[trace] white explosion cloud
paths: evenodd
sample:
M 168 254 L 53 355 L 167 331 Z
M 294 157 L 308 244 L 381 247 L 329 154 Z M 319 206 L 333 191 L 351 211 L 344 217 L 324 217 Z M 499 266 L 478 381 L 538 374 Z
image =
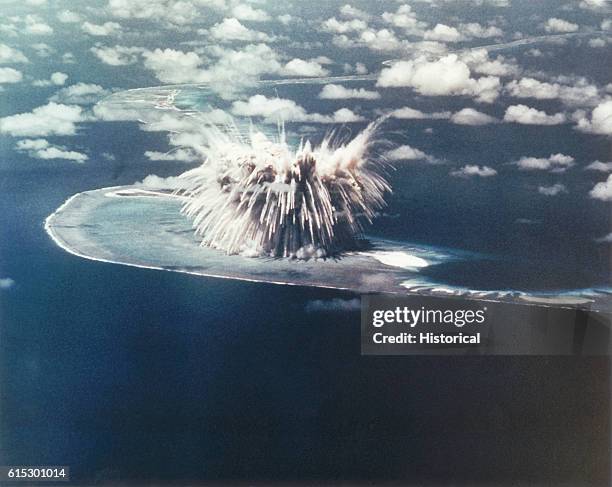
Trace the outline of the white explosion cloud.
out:
M 304 259 L 327 256 L 355 246 L 365 224 L 370 223 L 377 213 L 385 204 L 384 195 L 391 189 L 379 170 L 381 164 L 372 157 L 371 150 L 380 119 L 370 125 L 349 142 L 343 142 L 330 135 L 314 148 L 307 140 L 295 148 L 287 143 L 283 129 L 275 140 L 252 128 L 248 135 L 242 135 L 235 127 L 222 130 L 211 124 L 203 128 L 207 158 L 201 166 L 183 174 L 184 184 L 179 193 L 187 199 L 182 212 L 192 219 L 196 235 L 202 239 L 202 245 L 220 249 L 230 254 L 263 255 Z

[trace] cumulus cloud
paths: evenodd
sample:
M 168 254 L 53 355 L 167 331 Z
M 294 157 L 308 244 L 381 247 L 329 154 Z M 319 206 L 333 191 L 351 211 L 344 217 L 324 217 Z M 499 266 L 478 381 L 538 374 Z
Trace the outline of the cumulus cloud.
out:
M 364 20 L 368 20 L 371 16 L 366 12 L 358 8 L 354 7 L 349 4 L 345 4 L 339 9 L 340 13 L 343 17 L 352 18 L 359 18 Z
M 603 182 L 597 183 L 589 193 L 591 198 L 598 199 L 604 201 L 612 201 L 612 174 L 608 176 L 607 180 Z
M 305 307 L 307 312 L 339 312 L 356 311 L 360 310 L 360 301 L 358 298 L 350 299 L 345 299 L 336 298 L 329 300 L 313 300 L 308 302 Z
M 583 0 L 579 3 L 579 7 L 585 9 L 596 10 L 600 10 L 604 9 L 609 6 L 609 0 Z
M 465 165 L 459 169 L 450 172 L 450 175 L 456 177 L 468 178 L 473 177 L 491 177 L 497 175 L 497 171 L 492 168 L 487 166 L 469 165 Z
M 416 148 L 412 147 L 408 145 L 402 145 L 383 154 L 385 158 L 391 161 L 412 160 L 423 160 L 430 163 L 436 163 L 438 162 L 435 158 Z
M 385 12 L 381 15 L 384 21 L 398 28 L 403 29 L 407 34 L 422 35 L 424 30 L 427 26 L 426 22 L 419 21 L 415 13 L 412 9 L 410 5 L 404 4 L 399 6 L 396 12 Z
M 521 157 L 516 163 L 519 169 L 527 171 L 534 170 L 548 170 L 559 173 L 563 172 L 574 165 L 575 159 L 571 156 L 559 153 L 555 154 L 551 154 L 548 158 L 525 157 Z
M 282 24 L 285 25 L 289 25 L 293 20 L 294 22 L 294 17 L 289 14 L 283 14 L 277 16 L 277 20 Z
M 25 15 L 24 20 L 24 30 L 27 34 L 36 35 L 50 35 L 54 32 L 53 28 L 46 23 L 39 17 L 35 15 Z
M 203 14 L 202 9 L 211 10 L 222 10 L 226 8 L 225 1 L 221 0 L 108 0 L 107 11 L 111 16 L 124 19 L 146 19 L 180 26 L 192 23 L 196 20 L 201 19 Z
M 498 77 L 483 77 L 476 79 L 471 77 L 470 69 L 466 63 L 460 60 L 456 54 L 451 54 L 434 61 L 430 61 L 423 57 L 413 60 L 395 62 L 389 67 L 382 70 L 377 82 L 377 86 L 386 87 L 411 87 L 420 94 L 430 96 L 467 95 L 475 97 L 478 102 L 493 102 L 499 95 L 500 82 Z
M 515 76 L 519 74 L 520 68 L 514 60 L 509 60 L 499 54 L 495 59 L 490 59 L 487 49 L 471 49 L 460 54 L 460 60 L 468 65 L 471 71 L 483 75 L 505 77 Z
M 521 98 L 548 99 L 559 99 L 567 105 L 583 105 L 596 104 L 599 100 L 599 91 L 597 86 L 589 83 L 584 79 L 578 79 L 574 85 L 566 85 L 555 82 L 553 83 L 543 82 L 533 78 L 526 77 L 519 80 L 513 80 L 507 84 L 505 88 L 509 95 L 514 97 Z
M 393 110 L 390 114 L 391 117 L 401 119 L 447 119 L 451 117 L 452 113 L 450 112 L 435 112 L 427 113 L 420 110 L 409 107 L 403 107 L 398 109 Z
M 94 24 L 86 21 L 81 26 L 83 31 L 88 34 L 94 36 L 106 36 L 113 35 L 121 31 L 121 25 L 115 22 L 106 22 L 103 24 Z
M 345 34 L 351 32 L 357 32 L 365 30 L 368 27 L 366 22 L 362 20 L 358 19 L 347 20 L 345 21 L 339 20 L 334 17 L 332 17 L 323 22 L 322 26 L 323 30 L 334 33 L 341 34 Z
M 22 73 L 18 70 L 11 68 L 6 67 L 2 67 L 0 70 L 0 84 L 10 84 L 17 83 L 22 81 L 23 77 Z
M 58 12 L 57 16 L 56 16 L 59 21 L 63 23 L 76 23 L 81 21 L 82 20 L 80 15 L 70 10 L 63 10 L 59 12 Z
M 0 64 L 8 64 L 27 63 L 28 61 L 27 57 L 20 51 L 5 44 L 0 43 Z
M 247 4 L 239 4 L 232 9 L 232 13 L 237 19 L 246 21 L 259 22 L 266 21 L 270 20 L 270 16 L 264 11 L 260 9 L 256 9 L 251 6 Z
M 145 151 L 144 155 L 151 161 L 175 161 L 186 162 L 190 163 L 199 161 L 200 159 L 194 152 L 188 149 L 182 148 L 178 148 L 178 149 L 171 151 L 165 153 L 156 151 Z
M 585 170 L 589 170 L 601 172 L 612 172 L 612 162 L 607 162 L 595 161 L 585 167 Z
M 577 31 L 579 27 L 577 24 L 562 19 L 556 18 L 549 18 L 546 22 L 544 26 L 546 32 L 551 33 L 568 33 Z
M 453 27 L 443 24 L 438 23 L 434 28 L 425 32 L 424 37 L 425 40 L 432 40 L 436 41 L 452 43 L 456 42 L 460 42 L 466 39 L 459 31 L 457 28 Z
M 105 64 L 113 66 L 121 66 L 133 64 L 138 61 L 138 54 L 142 52 L 142 48 L 116 45 L 113 47 L 97 46 L 91 47 L 91 52 L 101 61 Z
M 76 151 L 68 150 L 64 147 L 60 146 L 52 145 L 45 139 L 25 139 L 17 142 L 16 147 L 17 151 L 26 151 L 31 158 L 48 160 L 53 159 L 60 159 L 73 161 L 78 163 L 82 163 L 89 159 L 87 155 Z
M 111 92 L 105 89 L 101 85 L 84 83 L 81 82 L 62 89 L 50 98 L 50 101 L 66 104 L 86 105 L 95 103 L 110 93 Z
M 52 86 L 60 86 L 64 85 L 69 76 L 67 74 L 60 72 L 53 72 L 48 80 L 35 80 L 32 84 L 39 87 Z
M 0 278 L 0 290 L 7 290 L 11 288 L 15 285 L 15 281 L 11 278 L 7 277 L 2 277 L 4 278 Z
M 520 104 L 518 105 L 512 105 L 507 108 L 504 117 L 504 121 L 530 125 L 556 125 L 566 123 L 566 116 L 562 113 L 550 115 L 543 111 L 540 111 L 534 108 Z
M 596 242 L 601 243 L 612 243 L 612 232 L 603 237 L 595 239 Z
M 145 58 L 145 67 L 154 71 L 156 78 L 165 83 L 207 82 L 213 90 L 225 98 L 233 98 L 245 87 L 253 86 L 263 74 L 279 74 L 284 72 L 278 53 L 266 44 L 249 44 L 239 49 L 233 49 L 220 46 L 211 46 L 208 50 L 208 54 L 218 59 L 208 61 L 205 69 L 202 65 L 205 61 L 195 52 L 186 52 L 170 49 L 147 51 L 143 54 Z
M 165 83 L 205 82 L 209 80 L 209 77 L 205 71 L 199 67 L 204 63 L 202 59 L 196 52 L 185 52 L 168 48 L 162 50 L 158 48 L 153 51 L 145 51 L 143 54 L 145 67 L 154 71 L 157 78 Z
M 493 26 L 484 26 L 475 22 L 460 24 L 459 27 L 460 32 L 465 36 L 471 38 L 487 38 L 498 37 L 503 36 L 503 31 L 499 27 Z
M 319 95 L 319 98 L 324 99 L 363 99 L 372 100 L 380 98 L 380 94 L 375 91 L 367 90 L 363 88 L 347 88 L 341 85 L 333 84 L 326 84 L 323 88 Z
M 590 133 L 606 135 L 612 135 L 612 100 L 608 100 L 600 103 L 592 112 L 590 117 L 585 115 L 578 118 L 577 123 L 577 128 L 582 131 Z
M 324 115 L 316 113 L 307 113 L 305 109 L 292 100 L 279 98 L 269 98 L 260 94 L 252 96 L 246 101 L 241 100 L 233 102 L 231 111 L 234 115 L 252 117 L 260 117 L 269 122 L 274 122 L 281 120 L 289 122 L 296 121 L 302 121 L 318 123 L 350 123 L 363 121 L 364 118 L 356 114 L 352 110 L 345 108 L 339 109 L 331 115 Z
M 249 42 L 254 41 L 268 41 L 272 39 L 267 34 L 247 28 L 236 18 L 225 18 L 222 22 L 215 24 L 210 30 L 211 35 L 216 39 L 224 41 L 245 41 Z
M 328 75 L 329 71 L 322 66 L 320 62 L 315 59 L 309 60 L 304 60 L 297 58 L 290 60 L 284 67 L 283 72 L 287 75 L 292 76 L 315 77 Z
M 27 137 L 38 136 L 61 135 L 75 135 L 78 123 L 86 120 L 81 107 L 73 105 L 67 105 L 50 102 L 46 105 L 37 107 L 30 112 L 12 115 L 0 118 L 0 133 L 16 136 L 23 136 Z
M 496 118 L 471 108 L 465 108 L 453 114 L 450 119 L 453 123 L 461 125 L 469 125 L 473 126 L 484 125 L 498 122 Z
M 548 186 L 539 186 L 537 192 L 545 196 L 555 196 L 568 191 L 565 185 L 558 183 Z

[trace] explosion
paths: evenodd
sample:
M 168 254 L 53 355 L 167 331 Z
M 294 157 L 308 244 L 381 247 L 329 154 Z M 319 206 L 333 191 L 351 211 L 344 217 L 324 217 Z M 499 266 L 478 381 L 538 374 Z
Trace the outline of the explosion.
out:
M 391 190 L 381 171 L 382 162 L 371 156 L 375 132 L 383 119 L 378 119 L 349 141 L 339 141 L 331 134 L 315 147 L 308 141 L 302 141 L 296 149 L 287 144 L 284 128 L 280 128 L 276 137 L 272 138 L 252 127 L 246 136 L 234 127 L 222 130 L 213 125 L 205 126 L 206 158 L 202 165 L 181 175 L 183 182 L 180 193 L 186 200 L 181 212 L 192 219 L 196 235 L 202 239 L 201 245 L 220 249 L 230 254 L 295 258 L 304 259 L 329 256 L 356 246 L 366 224 L 370 224 L 378 211 L 385 206 L 384 195 Z

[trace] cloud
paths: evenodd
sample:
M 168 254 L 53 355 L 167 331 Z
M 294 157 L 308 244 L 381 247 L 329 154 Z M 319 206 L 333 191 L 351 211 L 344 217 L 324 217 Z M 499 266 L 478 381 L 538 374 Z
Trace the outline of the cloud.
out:
M 268 41 L 272 39 L 267 34 L 250 29 L 241 24 L 239 20 L 235 18 L 225 18 L 222 22 L 214 25 L 210 30 L 211 35 L 215 38 L 224 41 Z
M 307 303 L 305 307 L 305 310 L 310 313 L 315 312 L 348 312 L 361 310 L 361 304 L 359 298 L 349 299 L 345 299 L 335 298 L 330 300 L 312 300 Z
M 451 115 L 450 122 L 461 125 L 468 125 L 475 126 L 489 124 L 498 122 L 497 119 L 484 113 L 483 113 L 471 108 L 465 108 Z
M 0 290 L 7 290 L 11 288 L 15 285 L 15 281 L 11 278 L 5 277 L 4 278 L 0 278 Z
M 107 11 L 111 16 L 124 19 L 148 19 L 172 25 L 186 25 L 202 19 L 202 14 L 201 9 L 212 10 L 223 10 L 226 6 L 224 0 L 112 0 L 108 0 Z
M 553 172 L 563 172 L 574 165 L 575 159 L 571 156 L 566 155 L 559 153 L 553 154 L 546 158 L 526 157 L 522 157 L 515 163 L 520 170 L 528 171 L 533 170 L 550 170 Z
M 29 14 L 25 16 L 24 21 L 24 29 L 25 33 L 33 35 L 50 35 L 54 32 L 53 28 L 44 22 L 38 16 Z
M 597 86 L 590 84 L 584 79 L 579 79 L 574 86 L 563 85 L 557 82 L 553 83 L 543 82 L 533 78 L 526 77 L 519 80 L 513 80 L 504 87 L 510 96 L 520 98 L 549 99 L 559 99 L 567 105 L 583 105 L 596 104 L 599 99 L 599 91 Z
M 609 0 L 583 0 L 579 3 L 579 7 L 583 9 L 598 10 L 605 9 L 609 4 Z
M 499 55 L 494 59 L 490 59 L 487 49 L 470 49 L 460 54 L 460 60 L 468 65 L 471 71 L 479 74 L 491 76 L 508 77 L 518 75 L 521 70 L 519 66 L 513 61 L 508 60 L 503 56 Z
M 612 172 L 612 162 L 607 162 L 595 161 L 585 167 L 585 170 L 590 170 L 602 172 Z
M 363 44 L 370 49 L 377 51 L 395 50 L 401 48 L 403 44 L 396 36 L 393 31 L 386 29 L 382 29 L 378 30 L 366 30 L 360 33 L 358 40 L 360 44 Z
M 82 21 L 80 20 L 82 20 L 80 15 L 72 11 L 68 10 L 65 10 L 58 12 L 56 16 L 59 21 L 63 23 L 77 23 Z
M 262 117 L 265 121 L 273 123 L 279 120 L 288 122 L 297 121 L 320 123 L 346 123 L 359 122 L 365 119 L 346 108 L 339 109 L 332 115 L 324 115 L 316 113 L 307 113 L 305 109 L 292 100 L 279 98 L 268 98 L 264 95 L 258 94 L 250 97 L 247 101 L 235 101 L 232 106 L 232 110 L 233 115 L 252 117 Z
M 270 20 L 270 16 L 264 11 L 260 9 L 256 9 L 251 6 L 247 4 L 239 4 L 232 9 L 232 13 L 237 19 L 247 21 L 259 22 L 266 21 Z
M 559 113 L 551 115 L 525 105 L 520 104 L 518 105 L 512 105 L 507 108 L 504 117 L 504 121 L 530 125 L 556 125 L 566 123 L 566 117 L 563 113 Z
M 50 101 L 66 104 L 86 105 L 95 103 L 104 97 L 110 94 L 110 91 L 106 90 L 99 85 L 80 82 L 62 89 L 50 98 Z
M 60 72 L 55 72 L 51 74 L 51 75 L 49 80 L 35 80 L 32 84 L 39 87 L 52 86 L 60 86 L 64 85 L 69 76 L 67 74 Z
M 240 49 L 231 49 L 217 45 L 209 47 L 208 53 L 217 58 L 216 62 L 208 59 L 205 70 L 202 66 L 204 60 L 196 52 L 184 52 L 170 49 L 147 51 L 143 54 L 145 58 L 145 67 L 154 71 L 156 78 L 165 83 L 175 83 L 206 82 L 216 92 L 224 98 L 233 98 L 245 88 L 253 86 L 263 74 L 278 74 L 283 73 L 283 66 L 280 61 L 278 53 L 265 44 L 250 44 Z
M 9 46 L 5 44 L 0 43 L 0 64 L 8 64 L 27 63 L 28 61 L 27 57 L 20 51 Z
M 404 107 L 397 109 L 393 110 L 390 114 L 391 117 L 399 119 L 448 119 L 452 116 L 451 112 L 441 112 L 425 113 L 420 110 L 409 107 Z
M 107 36 L 117 34 L 121 29 L 121 25 L 115 22 L 106 22 L 100 25 L 91 23 L 86 21 L 81 26 L 84 32 L 93 36 Z
M 167 48 L 162 50 L 158 48 L 153 51 L 145 51 L 143 54 L 145 67 L 154 71 L 157 78 L 164 83 L 173 83 L 204 82 L 209 80 L 209 76 L 204 70 L 200 68 L 203 62 L 202 58 L 195 52 L 185 52 Z
M 35 43 L 30 45 L 30 47 L 36 51 L 37 56 L 45 58 L 50 56 L 56 52 L 56 50 L 52 47 L 45 43 L 41 42 L 37 43 Z
M 289 14 L 284 14 L 277 16 L 277 19 L 281 24 L 286 25 L 290 24 L 291 22 L 295 20 L 294 17 Z
M 60 146 L 52 145 L 45 139 L 25 139 L 17 142 L 16 147 L 17 151 L 26 151 L 30 157 L 34 158 L 47 160 L 52 159 L 57 159 L 70 160 L 75 162 L 82 163 L 88 160 L 88 155 L 75 151 L 68 150 L 64 147 Z
M 17 114 L 0 118 L 0 133 L 16 136 L 23 136 L 27 137 L 36 136 L 63 135 L 72 135 L 76 134 L 77 127 L 76 123 L 86 121 L 81 106 L 58 104 L 54 102 L 50 102 L 46 105 L 37 107 L 30 112 Z
M 612 243 L 612 232 L 603 237 L 595 239 L 596 242 L 601 243 Z
M 457 28 L 453 27 L 443 24 L 438 23 L 434 28 L 425 32 L 424 37 L 425 40 L 431 40 L 451 43 L 460 42 L 466 39 L 459 31 Z
M 0 69 L 0 84 L 18 83 L 23 80 L 23 76 L 21 72 L 12 68 L 4 67 Z
M 323 88 L 319 95 L 319 98 L 324 99 L 363 99 L 372 100 L 380 98 L 380 94 L 376 91 L 372 91 L 361 88 L 355 89 L 347 88 L 341 85 L 333 84 L 326 84 Z
M 367 20 L 372 16 L 366 12 L 358 8 L 354 7 L 349 4 L 345 4 L 339 9 L 340 13 L 343 17 L 354 18 L 358 18 L 363 20 Z
M 589 193 L 591 198 L 598 199 L 604 201 L 612 201 L 612 174 L 610 174 L 605 182 L 597 183 Z
M 539 186 L 537 192 L 545 196 L 555 196 L 568 191 L 565 185 L 558 183 L 550 186 Z
M 592 112 L 591 117 L 583 116 L 578 119 L 577 128 L 584 132 L 606 135 L 612 135 L 612 100 L 608 100 L 600 103 Z
M 144 155 L 151 161 L 169 161 L 192 162 L 196 162 L 200 160 L 200 158 L 190 150 L 184 148 L 180 148 L 169 152 L 145 151 Z
M 487 166 L 469 165 L 465 165 L 459 169 L 450 172 L 450 175 L 456 177 L 468 178 L 473 177 L 491 177 L 497 175 L 497 171 L 492 168 Z
M 176 176 L 172 176 L 164 178 L 163 178 L 153 174 L 147 176 L 140 182 L 135 183 L 135 185 L 142 186 L 146 188 L 163 189 L 176 189 L 180 188 L 184 186 L 185 180 Z
M 394 62 L 389 68 L 382 69 L 376 86 L 387 87 L 411 87 L 420 94 L 430 96 L 440 96 L 459 95 L 474 96 L 478 102 L 493 102 L 499 94 L 500 82 L 498 77 L 483 77 L 476 79 L 472 78 L 470 69 L 466 63 L 460 60 L 456 54 L 451 54 L 434 61 L 430 61 L 423 57 L 414 60 Z
M 590 39 L 588 43 L 590 47 L 595 48 L 601 48 L 606 46 L 607 42 L 605 38 L 593 38 L 595 39 Z
M 403 29 L 407 34 L 422 35 L 424 30 L 427 26 L 426 23 L 418 20 L 416 14 L 409 5 L 406 4 L 399 6 L 396 12 L 384 12 L 382 15 L 383 20 L 395 27 Z
M 341 34 L 345 34 L 351 32 L 359 32 L 367 29 L 367 24 L 365 21 L 358 19 L 354 19 L 345 21 L 339 20 L 334 17 L 330 18 L 323 22 L 322 26 L 323 30 L 334 33 Z
M 355 113 L 351 110 L 347 108 L 342 108 L 335 111 L 331 117 L 327 116 L 322 117 L 317 114 L 313 114 L 309 116 L 313 117 L 312 121 L 317 121 L 320 123 L 335 123 L 339 124 L 361 122 L 365 121 L 365 118 Z
M 551 33 L 569 33 L 577 31 L 579 27 L 577 24 L 562 19 L 556 18 L 549 18 L 546 22 L 544 26 L 546 32 Z
M 486 27 L 476 22 L 460 24 L 459 29 L 462 34 L 463 35 L 470 38 L 485 38 L 500 37 L 504 34 L 502 30 L 498 27 L 494 26 L 490 26 Z
M 290 60 L 284 67 L 283 72 L 289 76 L 320 77 L 327 76 L 330 72 L 315 60 L 306 61 L 298 58 Z
M 430 163 L 434 163 L 438 162 L 435 158 L 416 148 L 412 147 L 408 145 L 402 145 L 383 154 L 385 158 L 391 161 L 410 160 L 424 160 Z
M 113 66 L 121 66 L 133 64 L 138 61 L 138 54 L 142 52 L 142 48 L 116 45 L 113 47 L 97 46 L 91 47 L 91 52 L 101 61 L 105 64 Z

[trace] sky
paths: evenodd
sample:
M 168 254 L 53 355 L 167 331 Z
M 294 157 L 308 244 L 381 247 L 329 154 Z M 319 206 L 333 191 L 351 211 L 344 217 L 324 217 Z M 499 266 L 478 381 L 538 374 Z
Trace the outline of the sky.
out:
M 191 83 L 206 84 L 211 92 L 197 107 L 211 119 L 247 119 L 263 124 L 284 120 L 297 135 L 319 134 L 338 126 L 351 133 L 382 114 L 391 115 L 383 136 L 391 142 L 383 156 L 395 165 L 393 204 L 401 215 L 408 203 L 421 224 L 410 230 L 423 241 L 433 236 L 424 228 L 440 215 L 453 215 L 453 208 L 461 208 L 468 224 L 493 214 L 500 225 L 541 226 L 540 234 L 550 232 L 545 224 L 549 217 L 568 224 L 558 239 L 575 229 L 590 246 L 611 243 L 609 212 L 612 195 L 612 81 L 609 67 L 612 63 L 612 6 L 605 0 L 552 1 L 460 0 L 293 2 L 214 0 L 105 0 L 86 2 L 54 0 L 0 1 L 0 171 L 15 172 L 55 168 L 85 170 L 107 164 L 142 164 L 142 177 L 148 174 L 146 163 L 161 163 L 176 176 L 200 161 L 197 125 L 165 110 L 118 109 L 95 103 L 116 92 L 149 86 Z M 117 123 L 132 124 L 130 161 L 124 161 L 126 140 L 117 135 Z M 260 80 L 313 79 L 312 83 L 288 83 L 262 87 Z M 436 206 L 435 215 L 420 210 Z

